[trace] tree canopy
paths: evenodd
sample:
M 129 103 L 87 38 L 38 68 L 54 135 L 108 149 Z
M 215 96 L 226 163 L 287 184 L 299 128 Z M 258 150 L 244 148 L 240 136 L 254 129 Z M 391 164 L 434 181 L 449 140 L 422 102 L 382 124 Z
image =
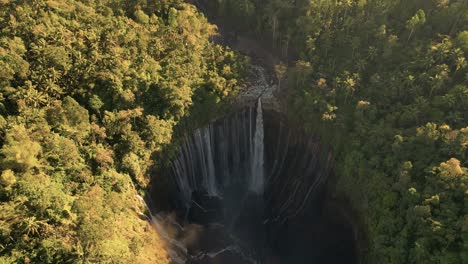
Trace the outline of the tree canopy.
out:
M 266 1 L 244 0 L 227 0 L 214 2 L 210 7 L 234 29 L 261 39 L 268 39 L 269 46 L 283 61 L 288 61 L 286 79 L 281 86 L 286 90 L 290 117 L 307 126 L 310 131 L 317 133 L 334 146 L 338 181 L 334 192 L 344 194 L 359 213 L 368 233 L 369 263 L 468 263 L 467 247 L 467 174 L 468 89 L 467 77 L 468 3 L 462 0 L 416 0 L 402 1 L 380 0 L 343 0 L 335 1 L 313 0 L 270 0 Z M 255 12 L 243 12 L 244 21 L 254 21 L 249 25 L 245 25 L 226 15 L 227 7 L 248 6 Z M 245 9 L 241 7 L 231 13 L 237 14 Z
M 205 119 L 222 102 L 227 101 L 240 85 L 247 64 L 244 59 L 228 49 L 213 43 L 210 38 L 216 34 L 216 28 L 193 6 L 177 0 L 125 1 L 15 1 L 5 0 L 0 2 L 0 263 L 169 263 L 168 255 L 161 240 L 152 230 L 144 214 L 146 209 L 137 195 L 149 185 L 150 169 L 163 161 L 162 152 L 171 143 L 174 126 L 184 119 Z

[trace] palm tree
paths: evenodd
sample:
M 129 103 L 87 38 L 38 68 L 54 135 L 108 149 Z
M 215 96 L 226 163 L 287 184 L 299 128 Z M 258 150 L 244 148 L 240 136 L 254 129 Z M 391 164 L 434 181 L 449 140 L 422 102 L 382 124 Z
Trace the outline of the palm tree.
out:
M 32 217 L 27 217 L 21 221 L 20 226 L 22 230 L 22 232 L 29 236 L 30 235 L 39 235 L 41 230 L 42 230 L 47 226 L 47 222 L 44 220 L 39 220 L 34 216 L 30 216 Z

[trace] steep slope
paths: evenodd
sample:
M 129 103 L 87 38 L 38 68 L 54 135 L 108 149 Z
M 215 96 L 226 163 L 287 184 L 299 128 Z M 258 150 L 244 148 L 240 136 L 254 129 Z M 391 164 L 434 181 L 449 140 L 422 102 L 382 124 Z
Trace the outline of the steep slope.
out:
M 237 88 L 245 63 L 235 53 L 209 41 L 216 31 L 195 8 L 180 1 L 96 1 L 0 1 L 0 263 L 168 263 L 169 259 L 163 243 L 151 227 L 139 194 L 149 183 L 148 170 L 165 159 L 159 155 L 170 143 L 174 126 L 182 120 L 202 120 L 208 118 Z
M 372 1 L 272 0 L 264 1 L 246 0 L 196 1 L 216 20 L 221 22 L 235 39 L 237 35 L 248 35 L 273 51 L 288 64 L 284 82 L 288 96 L 283 97 L 287 103 L 288 115 L 332 145 L 335 152 L 336 175 L 334 189 L 335 195 L 349 201 L 364 219 L 368 242 L 368 262 L 374 263 L 467 263 L 466 243 L 468 162 L 468 90 L 467 85 L 468 3 L 463 0 L 413 0 L 403 1 L 381 0 Z

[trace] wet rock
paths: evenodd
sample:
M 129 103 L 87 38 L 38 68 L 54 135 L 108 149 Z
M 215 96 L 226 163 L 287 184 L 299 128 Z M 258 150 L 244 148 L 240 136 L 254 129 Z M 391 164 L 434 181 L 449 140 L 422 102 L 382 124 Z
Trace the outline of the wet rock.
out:
M 248 84 L 240 93 L 238 97 L 238 105 L 251 105 L 256 103 L 260 96 L 263 104 L 263 108 L 267 110 L 273 110 L 279 112 L 281 111 L 279 101 L 276 96 L 278 92 L 278 85 L 273 82 L 271 75 L 270 77 L 268 73 L 263 67 L 256 65 L 252 65 L 251 72 L 250 80 Z

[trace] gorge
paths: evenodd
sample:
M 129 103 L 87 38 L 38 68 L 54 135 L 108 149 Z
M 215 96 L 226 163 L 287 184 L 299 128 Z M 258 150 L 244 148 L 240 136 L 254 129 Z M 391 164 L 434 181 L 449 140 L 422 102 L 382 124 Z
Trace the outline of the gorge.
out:
M 143 263 L 160 264 L 325 263 L 452 264 L 467 263 L 468 197 L 468 27 L 468 0 L 365 0 L 130 0 L 18 1 L 0 0 L 0 263 Z
M 166 177 L 171 179 L 170 206 L 176 217 L 163 217 L 164 213 L 156 215 L 155 223 L 173 248 L 172 254 L 174 262 L 183 263 L 357 263 L 354 226 L 344 215 L 343 208 L 332 206 L 327 189 L 327 181 L 333 174 L 333 153 L 330 147 L 322 143 L 319 137 L 305 133 L 300 127 L 289 122 L 285 115 L 269 107 L 262 108 L 263 94 L 272 94 L 275 87 L 266 83 L 265 71 L 254 66 L 258 80 L 242 96 L 245 106 L 227 116 L 217 119 L 210 124 L 188 133 L 182 141 Z

